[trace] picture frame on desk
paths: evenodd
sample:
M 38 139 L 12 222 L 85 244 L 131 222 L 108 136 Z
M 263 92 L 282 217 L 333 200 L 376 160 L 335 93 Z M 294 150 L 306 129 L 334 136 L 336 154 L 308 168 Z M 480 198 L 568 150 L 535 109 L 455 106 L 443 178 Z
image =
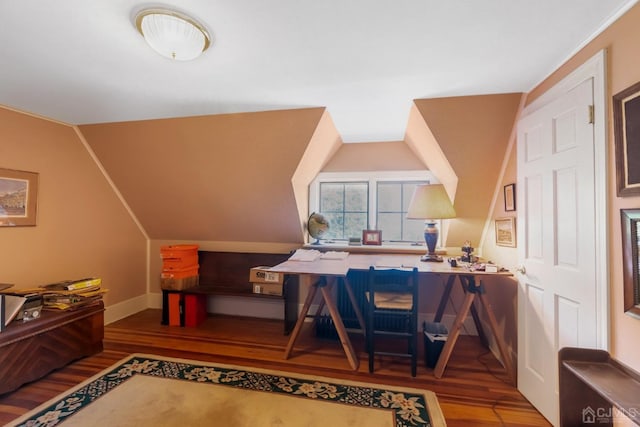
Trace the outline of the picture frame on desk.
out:
M 495 221 L 496 245 L 500 246 L 511 247 L 516 247 L 516 238 L 515 217 L 509 217 L 507 218 L 497 218 Z
M 381 245 L 382 243 L 381 230 L 363 230 L 362 239 L 362 244 L 365 245 Z
M 0 227 L 19 226 L 36 226 L 36 221 L 37 192 L 38 182 L 38 173 L 0 168 Z
M 613 96 L 613 109 L 617 190 L 617 195 L 621 197 L 640 195 L 640 81 Z

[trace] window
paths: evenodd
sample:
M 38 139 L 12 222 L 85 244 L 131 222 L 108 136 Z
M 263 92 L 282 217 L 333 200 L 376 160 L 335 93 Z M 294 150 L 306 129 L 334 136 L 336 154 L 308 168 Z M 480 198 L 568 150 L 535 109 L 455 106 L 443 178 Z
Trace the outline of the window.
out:
M 332 173 L 320 173 L 310 187 L 310 212 L 319 212 L 329 220 L 330 228 L 324 239 L 330 240 L 345 241 L 352 237 L 361 238 L 363 229 L 375 229 L 382 230 L 382 238 L 385 243 L 408 242 L 424 242 L 424 221 L 407 219 L 406 215 L 415 186 L 436 181 L 429 171 L 418 172 Z
M 409 206 L 415 187 L 420 184 L 425 184 L 429 181 L 400 181 L 396 182 L 377 182 L 377 205 L 376 212 L 378 229 L 384 230 L 383 235 L 384 240 L 401 242 L 406 241 L 422 241 L 424 238 L 424 221 L 411 219 L 406 218 Z
M 369 220 L 368 206 L 369 204 L 369 182 L 321 182 L 319 185 L 319 212 L 329 220 L 330 227 L 328 232 L 325 236 L 326 239 L 334 239 L 343 240 L 360 235 L 362 230 L 368 228 Z

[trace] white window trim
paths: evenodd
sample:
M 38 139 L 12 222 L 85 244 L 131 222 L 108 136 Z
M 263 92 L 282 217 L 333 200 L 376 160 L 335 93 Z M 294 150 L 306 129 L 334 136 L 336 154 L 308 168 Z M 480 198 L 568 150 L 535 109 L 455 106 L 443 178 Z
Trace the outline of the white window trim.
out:
M 374 171 L 352 172 L 323 172 L 319 173 L 309 186 L 309 213 L 315 212 L 319 212 L 319 192 L 320 183 L 335 182 L 369 182 L 369 220 L 374 223 L 368 225 L 375 228 L 377 225 L 376 210 L 377 202 L 377 192 L 372 190 L 377 188 L 377 183 L 382 182 L 413 181 L 426 181 L 433 184 L 440 183 L 435 176 L 428 170 L 423 170 L 419 171 Z

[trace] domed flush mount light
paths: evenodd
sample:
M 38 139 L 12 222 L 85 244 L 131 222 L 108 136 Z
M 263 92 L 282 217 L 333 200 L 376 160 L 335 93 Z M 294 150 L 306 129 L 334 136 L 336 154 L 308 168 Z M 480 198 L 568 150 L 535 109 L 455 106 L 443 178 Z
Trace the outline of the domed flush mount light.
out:
M 161 55 L 170 59 L 184 61 L 195 59 L 209 47 L 211 41 L 208 33 L 202 25 L 192 18 L 182 13 L 168 9 L 155 8 L 143 10 L 136 15 L 135 24 L 137 28 L 151 48 Z

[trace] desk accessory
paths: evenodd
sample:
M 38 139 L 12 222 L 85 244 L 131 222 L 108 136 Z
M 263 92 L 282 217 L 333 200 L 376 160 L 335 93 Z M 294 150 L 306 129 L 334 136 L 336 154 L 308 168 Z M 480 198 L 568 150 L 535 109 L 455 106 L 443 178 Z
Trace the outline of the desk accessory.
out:
M 351 237 L 350 239 L 349 237 L 348 245 L 353 246 L 359 246 L 362 244 L 362 240 L 360 238 L 356 237 Z
M 473 263 L 474 262 L 476 257 L 472 255 L 474 249 L 471 245 L 469 241 L 466 241 L 464 245 L 461 249 L 464 254 L 460 259 L 463 262 Z
M 322 215 L 318 213 L 314 212 L 309 216 L 307 223 L 307 230 L 309 234 L 312 238 L 317 239 L 311 244 L 317 245 L 321 244 L 320 240 L 329 230 L 330 225 L 328 220 Z

